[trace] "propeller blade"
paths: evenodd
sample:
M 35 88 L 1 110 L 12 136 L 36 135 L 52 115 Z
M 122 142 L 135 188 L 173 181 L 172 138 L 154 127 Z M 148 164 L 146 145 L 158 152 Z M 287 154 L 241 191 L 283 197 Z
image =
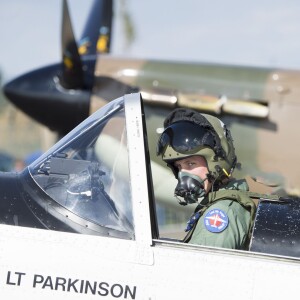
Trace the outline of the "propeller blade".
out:
M 63 0 L 63 9 L 62 32 L 62 54 L 63 68 L 62 75 L 60 78 L 60 83 L 64 88 L 69 89 L 84 89 L 84 78 L 83 67 L 74 35 L 71 22 L 67 1 L 68 0 Z
M 95 0 L 90 11 L 88 19 L 83 32 L 82 37 L 79 43 L 79 51 L 80 55 L 94 55 L 98 53 L 109 53 L 111 45 L 112 24 L 113 10 L 113 0 Z

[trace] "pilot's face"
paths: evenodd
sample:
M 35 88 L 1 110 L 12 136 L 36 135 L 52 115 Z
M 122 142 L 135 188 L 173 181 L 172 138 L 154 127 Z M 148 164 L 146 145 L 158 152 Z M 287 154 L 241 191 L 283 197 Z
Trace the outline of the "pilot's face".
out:
M 193 156 L 185 158 L 179 160 L 174 163 L 178 170 L 182 172 L 186 172 L 197 176 L 201 179 L 203 180 L 207 178 L 207 174 L 209 173 L 206 161 L 202 156 L 196 155 L 198 156 Z M 204 180 L 204 189 L 207 194 L 211 188 L 211 184 L 208 180 Z

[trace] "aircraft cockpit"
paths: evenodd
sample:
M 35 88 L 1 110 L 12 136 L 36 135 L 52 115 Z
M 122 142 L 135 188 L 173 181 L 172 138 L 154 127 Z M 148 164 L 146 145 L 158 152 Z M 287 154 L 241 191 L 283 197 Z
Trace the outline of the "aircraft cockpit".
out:
M 180 209 L 173 197 L 173 192 L 175 185 L 175 179 L 162 168 L 150 160 L 150 156 L 147 140 L 147 134 L 143 108 L 140 94 L 130 94 L 115 100 L 111 102 L 84 121 L 37 160 L 27 168 L 31 179 L 23 180 L 25 189 L 30 196 L 24 199 L 31 211 L 40 222 L 43 228 L 62 231 L 94 235 L 146 242 L 151 246 L 155 241 L 164 242 L 169 241 L 178 243 L 181 239 L 171 234 L 164 234 L 158 220 L 160 203 L 171 210 L 175 205 L 180 214 Z M 249 251 L 261 252 L 299 257 L 300 225 L 300 203 L 298 199 L 283 199 L 274 202 L 262 198 L 259 203 Z

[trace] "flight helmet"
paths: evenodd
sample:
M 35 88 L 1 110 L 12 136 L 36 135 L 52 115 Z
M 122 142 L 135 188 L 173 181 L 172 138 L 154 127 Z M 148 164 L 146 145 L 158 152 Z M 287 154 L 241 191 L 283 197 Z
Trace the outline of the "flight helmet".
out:
M 164 122 L 164 130 L 159 139 L 157 146 L 157 155 L 161 155 L 163 159 L 172 170 L 178 180 L 178 170 L 174 163 L 175 161 L 195 155 L 199 155 L 205 158 L 209 172 L 206 177 L 215 184 L 223 182 L 226 178 L 230 177 L 235 167 L 237 159 L 235 153 L 233 142 L 230 131 L 222 121 L 215 117 L 207 114 L 203 114 L 189 109 L 179 108 L 172 111 L 166 118 Z

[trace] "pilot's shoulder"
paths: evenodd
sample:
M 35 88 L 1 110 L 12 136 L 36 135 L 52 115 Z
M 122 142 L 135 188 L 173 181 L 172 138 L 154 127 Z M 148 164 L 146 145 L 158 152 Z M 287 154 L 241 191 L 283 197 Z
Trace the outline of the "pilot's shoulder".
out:
M 257 180 L 258 179 L 251 176 L 246 176 L 245 179 L 249 187 L 249 191 L 264 194 L 272 194 L 274 191 L 274 186 L 268 185 L 266 182 Z

